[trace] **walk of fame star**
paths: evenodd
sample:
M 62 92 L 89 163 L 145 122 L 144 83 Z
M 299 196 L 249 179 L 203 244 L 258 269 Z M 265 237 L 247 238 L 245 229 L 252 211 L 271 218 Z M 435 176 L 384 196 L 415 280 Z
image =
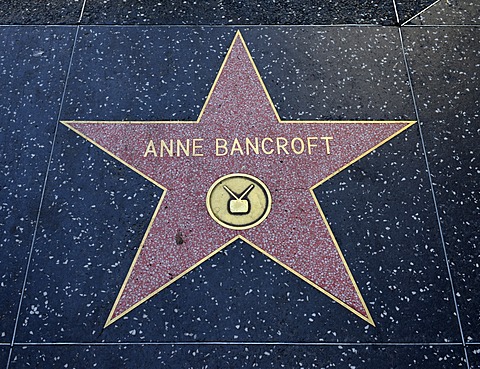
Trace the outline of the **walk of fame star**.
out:
M 241 35 L 237 32 L 197 121 L 67 121 L 61 122 L 133 170 L 163 189 L 163 193 L 105 325 L 111 324 L 239 238 L 258 250 L 372 325 L 373 320 L 318 202 L 313 193 L 313 189 L 412 125 L 415 121 L 285 121 L 280 118 Z

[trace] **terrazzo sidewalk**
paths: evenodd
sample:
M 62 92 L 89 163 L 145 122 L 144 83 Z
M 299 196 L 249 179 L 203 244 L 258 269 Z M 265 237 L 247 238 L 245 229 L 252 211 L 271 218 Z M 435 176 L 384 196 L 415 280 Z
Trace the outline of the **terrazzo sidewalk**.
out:
M 303 2 L 218 1 L 186 2 L 154 2 L 72 0 L 41 2 L 7 1 L 0 10 L 0 125 L 2 177 L 0 195 L 0 367 L 11 368 L 425 368 L 480 368 L 479 148 L 480 3 L 466 0 L 426 0 Z M 273 177 L 265 181 L 273 195 L 272 213 L 250 230 L 235 230 L 226 246 L 197 265 L 194 229 L 178 230 L 171 240 L 175 254 L 159 252 L 156 264 L 170 257 L 181 264 L 189 254 L 196 267 L 170 276 L 172 282 L 112 321 L 110 315 L 157 215 L 162 220 L 160 205 L 171 187 L 161 187 L 97 142 L 85 138 L 65 122 L 198 122 L 212 93 L 211 111 L 229 103 L 229 93 L 216 98 L 212 91 L 237 34 L 241 34 L 248 60 L 231 70 L 249 67 L 261 78 L 246 91 L 265 91 L 267 112 L 227 109 L 221 114 L 242 114 L 285 122 L 356 122 L 360 121 L 417 122 L 378 144 L 371 139 L 360 158 L 312 189 L 312 207 L 321 209 L 308 234 L 287 231 L 312 215 L 309 207 L 280 191 L 302 191 L 304 179 L 326 170 L 324 159 L 291 166 L 297 147 L 291 141 L 296 129 L 306 137 L 318 134 L 300 124 L 283 134 L 290 146 L 261 148 L 256 161 L 232 159 L 229 169 L 235 173 L 264 167 Z M 295 269 L 298 265 L 272 241 L 260 236 L 263 229 L 275 240 L 283 235 L 309 250 L 311 238 L 338 247 L 339 263 L 323 258 L 334 269 L 342 265 L 359 303 L 348 303 L 341 276 L 320 281 L 331 269 L 316 270 L 320 282 Z M 192 174 L 185 177 L 198 193 L 221 174 L 214 162 L 200 168 L 190 156 Z M 198 215 L 202 243 L 215 239 L 221 232 Z M 285 189 L 277 185 L 291 169 L 299 180 Z M 116 140 L 121 153 L 131 151 L 128 133 Z M 350 138 L 339 153 L 352 154 L 361 141 Z M 280 206 L 277 198 L 286 199 L 285 218 L 273 218 Z M 219 124 L 217 132 L 205 130 L 202 137 L 228 137 Z M 246 126 L 228 126 L 230 137 L 240 137 Z M 154 151 L 139 139 L 145 158 Z M 229 91 L 240 83 L 225 78 Z

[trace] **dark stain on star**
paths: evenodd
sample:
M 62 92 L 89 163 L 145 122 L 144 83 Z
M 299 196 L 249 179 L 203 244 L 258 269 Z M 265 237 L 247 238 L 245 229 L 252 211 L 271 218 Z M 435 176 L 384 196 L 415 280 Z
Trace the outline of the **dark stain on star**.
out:
M 175 236 L 175 241 L 177 245 L 181 245 L 185 242 L 183 234 L 179 228 Z

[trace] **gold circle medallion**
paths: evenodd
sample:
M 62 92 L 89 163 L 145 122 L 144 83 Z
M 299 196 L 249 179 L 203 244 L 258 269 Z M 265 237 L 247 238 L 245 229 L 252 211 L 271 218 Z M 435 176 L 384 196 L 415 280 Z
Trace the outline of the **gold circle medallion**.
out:
M 247 174 L 239 173 L 234 173 L 222 177 L 213 183 L 207 194 L 206 203 L 209 214 L 216 222 L 226 228 L 238 230 L 244 230 L 254 227 L 262 222 L 268 215 L 271 209 L 271 195 L 266 185 L 256 177 Z

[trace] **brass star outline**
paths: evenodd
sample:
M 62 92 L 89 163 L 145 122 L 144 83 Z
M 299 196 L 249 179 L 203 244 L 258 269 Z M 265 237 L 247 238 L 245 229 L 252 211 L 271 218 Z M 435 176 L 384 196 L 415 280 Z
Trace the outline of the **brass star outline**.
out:
M 60 122 L 135 172 L 162 189 L 163 192 L 125 279 L 105 324 L 105 328 L 113 323 L 167 287 L 213 256 L 235 241 L 240 239 L 326 295 L 371 325 L 375 326 L 373 319 L 345 259 L 320 205 L 313 191 L 317 187 L 401 133 L 417 122 L 415 121 L 363 120 L 348 121 L 340 120 L 311 120 L 307 121 L 289 120 L 282 120 L 279 115 L 244 40 L 241 33 L 237 31 L 222 64 L 198 117 L 195 121 L 62 121 Z M 80 131 L 73 126 L 84 123 L 93 124 L 196 124 L 200 123 L 220 77 L 234 45 L 237 40 L 240 40 L 247 53 L 250 62 L 269 102 L 271 108 L 274 113 L 278 123 L 291 124 L 377 124 L 404 123 L 404 127 L 372 147 L 357 157 L 309 188 L 310 193 L 314 200 L 326 228 L 332 240 L 366 313 L 366 317 L 340 299 L 302 275 L 254 243 L 240 235 L 232 238 L 196 263 L 164 284 L 148 295 L 119 314 L 114 316 L 116 308 L 138 259 L 155 220 L 160 210 L 163 201 L 167 192 L 167 188 L 127 162 Z

